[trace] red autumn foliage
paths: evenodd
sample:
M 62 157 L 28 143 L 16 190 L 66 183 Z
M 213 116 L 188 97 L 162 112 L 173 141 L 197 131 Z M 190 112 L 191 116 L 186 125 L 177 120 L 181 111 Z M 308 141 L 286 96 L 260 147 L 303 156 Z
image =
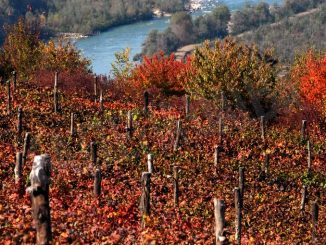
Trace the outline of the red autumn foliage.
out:
M 300 99 L 302 103 L 302 107 L 307 111 L 307 108 L 312 111 L 318 113 L 324 119 L 326 115 L 326 55 L 319 56 L 310 50 L 303 59 L 303 60 L 296 65 L 293 70 L 293 74 L 292 78 L 298 80 L 298 86 Z
M 143 63 L 137 66 L 133 71 L 132 82 L 135 87 L 141 89 L 156 90 L 160 93 L 164 95 L 183 95 L 185 92 L 184 88 L 184 84 L 186 81 L 184 74 L 184 72 L 190 64 L 189 60 L 183 62 L 175 60 L 174 53 L 169 56 L 165 57 L 163 52 L 161 52 L 156 54 L 151 57 L 144 56 Z

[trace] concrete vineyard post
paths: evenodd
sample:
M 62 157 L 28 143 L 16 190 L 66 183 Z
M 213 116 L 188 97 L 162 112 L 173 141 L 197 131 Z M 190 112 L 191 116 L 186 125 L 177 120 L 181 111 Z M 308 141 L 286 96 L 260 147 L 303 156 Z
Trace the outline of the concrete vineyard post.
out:
M 217 169 L 219 161 L 219 149 L 220 151 L 219 147 L 220 149 L 219 145 L 215 145 L 214 150 L 214 166 L 217 171 Z
M 221 92 L 221 111 L 224 112 L 225 108 L 225 99 L 224 92 Z
M 146 224 L 146 219 L 150 214 L 150 185 L 151 179 L 150 181 L 151 174 L 147 172 L 143 172 L 142 175 L 141 181 L 142 191 L 140 202 L 140 208 L 142 220 L 142 228 L 144 228 Z
M 225 219 L 225 204 L 224 200 L 219 200 L 216 198 L 214 198 L 214 208 L 215 226 L 215 243 L 219 245 L 225 244 L 224 243 L 226 239 L 224 235 Z
M 98 167 L 95 172 L 94 179 L 94 195 L 98 197 L 99 195 L 100 197 L 101 191 L 101 171 Z
M 37 231 L 36 240 L 36 244 L 49 244 L 52 238 L 51 229 L 51 220 L 49 200 L 49 190 L 51 167 L 51 158 L 47 155 L 38 155 L 40 156 L 35 156 L 31 173 L 30 174 L 31 186 L 26 190 L 31 194 L 32 204 L 33 219 L 36 226 L 36 233 Z
M 179 203 L 179 175 L 178 177 L 179 168 L 178 166 L 174 166 L 173 169 L 173 179 L 174 195 L 174 203 L 175 207 L 178 207 Z
M 235 198 L 235 209 L 236 213 L 235 226 L 235 238 L 237 242 L 237 244 L 241 244 L 241 218 L 242 220 L 241 213 L 241 197 L 240 188 L 236 187 L 234 190 Z

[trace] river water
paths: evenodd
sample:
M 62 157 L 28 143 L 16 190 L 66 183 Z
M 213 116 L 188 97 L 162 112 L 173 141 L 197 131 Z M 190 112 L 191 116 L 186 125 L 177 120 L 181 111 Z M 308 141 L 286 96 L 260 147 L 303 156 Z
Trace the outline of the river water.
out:
M 166 17 L 162 18 L 156 18 L 148 21 L 144 21 L 118 27 L 114 28 L 95 36 L 77 40 L 75 44 L 85 57 L 89 58 L 92 62 L 92 71 L 98 74 L 109 74 L 111 69 L 111 64 L 115 59 L 115 53 L 122 50 L 127 47 L 131 48 L 131 59 L 136 54 L 141 52 L 142 44 L 149 32 L 155 29 L 162 31 L 166 29 L 169 23 L 169 18 Z M 250 2 L 253 3 L 257 3 L 262 0 L 224 0 L 223 2 L 232 10 L 236 10 L 240 8 L 245 4 Z M 212 4 L 204 6 L 204 11 L 195 14 L 203 14 L 213 8 Z M 265 2 L 272 3 L 281 3 L 283 0 L 265 0 Z M 216 4 L 219 0 L 215 0 Z

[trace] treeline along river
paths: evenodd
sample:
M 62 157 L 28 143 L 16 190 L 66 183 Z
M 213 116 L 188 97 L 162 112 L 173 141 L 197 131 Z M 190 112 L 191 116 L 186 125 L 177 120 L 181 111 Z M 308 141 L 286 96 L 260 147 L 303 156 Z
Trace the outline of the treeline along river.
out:
M 102 74 L 109 74 L 111 68 L 111 64 L 115 59 L 114 53 L 122 50 L 127 47 L 131 48 L 131 58 L 136 54 L 141 52 L 141 46 L 150 31 L 155 29 L 161 31 L 165 30 L 168 26 L 169 22 L 169 17 L 164 17 L 162 18 L 156 18 L 148 21 L 144 21 L 118 27 L 109 30 L 98 35 L 89 37 L 84 39 L 80 39 L 76 41 L 76 47 L 80 49 L 84 55 L 92 61 L 92 68 L 95 73 Z M 257 3 L 262 0 L 254 0 L 250 1 L 246 0 L 227 0 L 221 1 L 215 0 L 215 5 L 222 2 L 228 6 L 233 11 L 240 8 L 247 3 Z M 199 11 L 193 14 L 196 15 L 204 14 L 214 8 L 214 4 L 207 4 L 213 1 L 206 1 L 201 11 Z M 271 4 L 274 3 L 282 4 L 282 0 L 266 0 L 264 1 Z

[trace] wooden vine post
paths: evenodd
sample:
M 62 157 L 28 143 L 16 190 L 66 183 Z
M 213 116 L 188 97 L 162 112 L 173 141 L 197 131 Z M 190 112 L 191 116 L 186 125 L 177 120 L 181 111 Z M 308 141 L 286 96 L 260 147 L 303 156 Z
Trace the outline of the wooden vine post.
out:
M 223 120 L 221 116 L 220 116 L 218 124 L 219 136 L 219 144 L 222 145 L 223 139 Z
M 225 108 L 225 99 L 224 92 L 221 92 L 221 111 L 224 112 Z
M 19 106 L 18 111 L 17 120 L 18 118 L 17 123 L 17 132 L 18 136 L 20 136 L 22 132 L 22 123 L 23 117 L 22 108 L 20 107 Z
M 15 183 L 17 187 L 17 192 L 21 198 L 24 192 L 23 189 L 23 177 L 22 173 L 23 169 L 23 156 L 22 152 L 18 152 L 16 155 L 16 162 L 14 171 L 15 175 Z
M 91 142 L 90 146 L 91 154 L 91 160 L 93 164 L 93 166 L 96 166 L 97 162 L 97 146 L 96 142 Z
M 142 175 L 141 182 L 142 188 L 142 192 L 140 200 L 140 208 L 142 220 L 141 224 L 142 228 L 145 228 L 146 224 L 146 220 L 147 218 L 150 214 L 150 185 L 151 179 L 150 181 L 151 174 L 147 172 L 143 172 Z
M 216 198 L 214 198 L 214 208 L 215 226 L 215 244 L 220 245 L 224 244 L 226 241 L 226 237 L 224 236 L 225 218 L 225 204 L 224 200 L 219 200 Z
M 74 113 L 71 113 L 71 118 L 70 123 L 71 121 L 70 125 L 71 123 L 70 128 L 70 136 L 73 137 L 76 135 L 75 125 L 74 120 Z
M 188 95 L 185 96 L 186 101 L 185 108 L 185 112 L 186 118 L 188 118 L 190 114 L 190 96 Z
M 174 195 L 174 203 L 175 207 L 178 207 L 179 203 L 179 175 L 178 177 L 179 168 L 178 166 L 174 166 L 173 169 L 173 179 Z
M 132 138 L 133 132 L 133 120 L 131 111 L 128 111 L 127 116 L 127 134 L 129 138 Z
M 103 99 L 103 91 L 101 88 L 100 92 L 100 96 L 99 100 L 100 104 L 100 112 L 103 112 L 104 110 L 104 106 L 103 102 L 104 104 Z
M 54 101 L 54 111 L 56 114 L 59 110 L 58 99 L 58 72 L 55 72 L 54 88 L 53 93 L 54 99 L 53 97 Z
M 174 145 L 174 151 L 177 151 L 180 144 L 181 136 L 181 123 L 180 118 L 177 122 L 176 137 Z
M 220 153 L 220 149 L 219 145 L 215 145 L 214 150 L 214 164 L 216 174 L 218 171 L 218 165 L 220 158 L 219 160 L 220 156 L 219 157 Z
M 312 223 L 313 229 L 312 236 L 313 240 L 316 240 L 317 236 L 317 227 L 319 215 L 319 207 L 316 201 L 314 203 L 313 201 L 311 213 L 312 217 Z
M 94 195 L 97 197 L 99 197 L 101 193 L 101 172 L 100 168 L 97 168 L 95 172 L 94 179 Z
M 30 147 L 31 134 L 28 131 L 25 135 L 23 149 L 23 164 L 25 164 L 27 159 L 28 151 Z
M 41 155 L 35 156 L 31 173 L 30 174 L 31 186 L 27 190 L 31 195 L 32 205 L 33 221 L 36 227 L 36 233 L 37 231 L 36 240 L 36 244 L 49 244 L 52 238 L 51 229 L 51 220 L 49 200 L 49 189 L 51 169 L 51 160 L 48 154 Z
M 305 186 L 303 186 L 302 191 L 302 196 L 301 201 L 300 210 L 303 211 L 305 210 L 305 206 L 307 201 L 307 187 Z
M 153 163 L 152 154 L 148 154 L 147 156 L 147 160 L 148 172 L 152 174 L 153 173 L 154 167 Z
M 261 133 L 261 137 L 264 143 L 265 143 L 265 118 L 266 117 L 262 116 L 260 118 L 260 125 Z
M 301 140 L 302 142 L 306 140 L 307 138 L 307 122 L 306 120 L 302 120 L 301 131 Z
M 17 83 L 17 75 L 16 71 L 14 71 L 12 72 L 13 78 L 13 91 L 17 90 L 16 89 Z
M 311 144 L 309 140 L 307 142 L 307 159 L 308 171 L 311 171 Z
M 264 166 L 264 170 L 265 176 L 268 176 L 269 172 L 270 158 L 270 154 L 268 153 L 265 154 Z
M 7 114 L 10 115 L 11 113 L 12 102 L 11 91 L 11 83 L 9 79 L 7 82 Z
M 241 209 L 243 206 L 244 191 L 245 187 L 245 180 L 244 169 L 243 167 L 239 167 L 239 186 L 240 200 L 239 198 Z
M 98 78 L 95 74 L 94 79 L 94 102 L 97 102 L 97 98 L 98 94 L 97 95 L 98 87 L 97 89 L 98 85 Z
M 144 112 L 145 116 L 148 115 L 149 109 L 148 110 L 149 102 L 149 94 L 146 90 L 144 93 Z
M 235 227 L 235 239 L 237 242 L 237 244 L 241 244 L 241 218 L 242 220 L 241 213 L 241 195 L 240 188 L 236 187 L 234 190 L 235 198 L 235 208 L 236 212 Z

